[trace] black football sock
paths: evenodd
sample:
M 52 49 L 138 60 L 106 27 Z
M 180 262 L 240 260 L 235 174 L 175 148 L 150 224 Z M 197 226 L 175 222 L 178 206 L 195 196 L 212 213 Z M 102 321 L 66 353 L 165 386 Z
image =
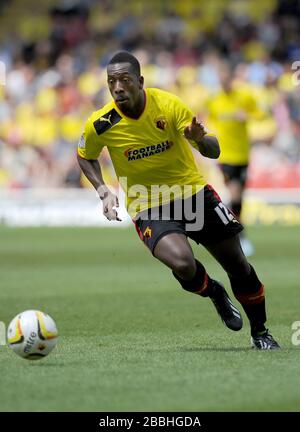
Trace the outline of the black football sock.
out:
M 196 272 L 194 276 L 191 280 L 185 280 L 181 278 L 173 271 L 172 272 L 174 276 L 179 282 L 181 284 L 182 288 L 190 292 L 206 297 L 212 295 L 213 285 L 210 278 L 207 273 L 204 266 L 197 260 L 195 260 L 196 264 Z
M 235 278 L 231 276 L 229 277 L 231 284 L 232 290 L 236 298 L 241 304 L 250 322 L 252 336 L 265 331 L 266 313 L 264 290 L 264 286 L 258 278 L 254 269 L 250 264 L 250 271 L 249 275 Z
M 230 205 L 230 207 L 232 211 L 238 220 L 240 220 L 242 205 L 242 201 L 240 200 L 238 201 L 232 201 Z

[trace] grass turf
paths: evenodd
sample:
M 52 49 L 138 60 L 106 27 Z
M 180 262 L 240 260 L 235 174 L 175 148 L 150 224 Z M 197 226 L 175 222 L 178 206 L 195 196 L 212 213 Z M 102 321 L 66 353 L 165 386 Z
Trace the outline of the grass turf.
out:
M 300 319 L 298 286 L 300 277 L 299 257 L 300 229 L 291 227 L 255 227 L 248 231 L 257 248 L 256 256 L 251 260 L 266 286 L 269 327 L 284 348 L 280 351 L 268 352 L 252 351 L 249 346 L 249 327 L 245 317 L 245 327 L 236 334 L 223 326 L 210 301 L 183 291 L 171 275 L 170 271 L 153 258 L 137 237 L 133 229 L 78 229 L 66 228 L 0 229 L 0 263 L 1 267 L 0 320 L 8 324 L 17 313 L 27 309 L 39 309 L 48 313 L 56 320 L 60 334 L 58 346 L 46 359 L 32 362 L 19 358 L 6 346 L 0 346 L 0 411 L 282 411 L 298 411 L 300 406 L 299 348 L 291 343 L 291 323 Z M 195 253 L 206 266 L 210 274 L 229 285 L 225 273 L 203 248 L 195 246 Z

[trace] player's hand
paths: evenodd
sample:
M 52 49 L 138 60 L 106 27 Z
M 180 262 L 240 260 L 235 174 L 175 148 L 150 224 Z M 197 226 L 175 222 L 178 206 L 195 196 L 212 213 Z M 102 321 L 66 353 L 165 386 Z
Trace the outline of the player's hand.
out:
M 196 117 L 193 117 L 191 124 L 185 127 L 184 131 L 184 135 L 186 139 L 192 140 L 196 142 L 200 142 L 207 133 L 207 132 L 204 126 L 201 122 L 197 121 Z
M 106 218 L 110 221 L 112 220 L 121 221 L 115 208 L 115 207 L 119 207 L 119 203 L 118 198 L 115 194 L 113 194 L 107 186 L 103 185 L 98 188 L 97 191 L 101 200 L 102 200 L 103 208 L 103 213 Z

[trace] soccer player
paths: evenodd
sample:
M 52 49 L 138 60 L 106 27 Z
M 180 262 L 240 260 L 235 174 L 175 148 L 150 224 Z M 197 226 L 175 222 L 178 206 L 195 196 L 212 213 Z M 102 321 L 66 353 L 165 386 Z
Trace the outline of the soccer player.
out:
M 250 155 L 250 140 L 247 128 L 250 118 L 262 118 L 264 114 L 259 108 L 255 99 L 250 90 L 241 84 L 235 86 L 233 71 L 229 65 L 225 63 L 219 68 L 219 76 L 221 88 L 220 91 L 209 97 L 206 106 L 207 114 L 213 130 L 217 134 L 221 150 L 221 154 L 219 160 L 219 166 L 223 174 L 224 181 L 229 191 L 230 199 L 229 207 L 234 213 L 238 220 L 240 220 L 242 209 L 243 196 L 247 177 L 247 173 Z M 241 237 L 241 242 L 242 248 L 246 256 L 251 256 L 254 252 L 254 247 L 248 238 L 242 232 Z
M 223 322 L 230 329 L 236 331 L 241 330 L 243 322 L 241 315 L 230 299 L 224 287 L 208 275 L 205 268 L 194 256 L 188 238 L 205 247 L 223 267 L 228 275 L 234 295 L 241 304 L 250 322 L 252 346 L 262 350 L 280 348 L 265 326 L 266 317 L 264 287 L 252 266 L 247 261 L 241 249 L 238 234 L 243 228 L 231 212 L 226 208 L 213 188 L 207 184 L 198 169 L 193 156 L 191 144 L 205 157 L 218 158 L 220 153 L 218 140 L 209 134 L 184 103 L 174 95 L 158 89 L 145 88 L 138 60 L 128 52 L 121 51 L 112 57 L 107 68 L 107 82 L 113 100 L 92 115 L 88 120 L 78 146 L 78 161 L 82 171 L 97 191 L 103 204 L 103 212 L 108 220 L 120 220 L 117 212 L 118 198 L 104 183 L 98 158 L 103 147 L 107 146 L 117 175 L 127 194 L 127 210 L 133 219 L 140 237 L 155 257 L 171 269 L 174 277 L 185 290 L 201 296 L 210 298 Z M 204 225 L 200 227 L 198 214 L 204 213 Z M 191 209 L 178 217 L 178 208 Z M 195 221 L 191 223 L 191 215 L 196 206 Z M 164 193 L 168 188 L 172 188 L 172 196 Z M 157 187 L 161 187 L 162 194 L 156 194 Z

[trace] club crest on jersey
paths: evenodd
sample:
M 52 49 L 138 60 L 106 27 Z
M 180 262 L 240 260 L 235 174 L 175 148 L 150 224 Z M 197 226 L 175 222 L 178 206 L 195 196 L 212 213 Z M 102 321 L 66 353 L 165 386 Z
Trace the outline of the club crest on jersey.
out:
M 151 238 L 152 234 L 152 230 L 151 229 L 148 225 L 143 234 L 143 236 L 146 238 Z
M 160 117 L 155 120 L 156 126 L 159 129 L 164 131 L 166 129 L 167 123 L 165 118 L 164 117 Z
M 128 161 L 132 161 L 140 159 L 143 159 L 163 152 L 170 149 L 172 147 L 173 143 L 172 141 L 165 141 L 159 144 L 151 145 L 137 149 L 129 149 L 125 150 L 124 154 Z

